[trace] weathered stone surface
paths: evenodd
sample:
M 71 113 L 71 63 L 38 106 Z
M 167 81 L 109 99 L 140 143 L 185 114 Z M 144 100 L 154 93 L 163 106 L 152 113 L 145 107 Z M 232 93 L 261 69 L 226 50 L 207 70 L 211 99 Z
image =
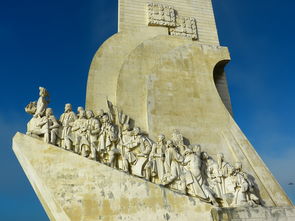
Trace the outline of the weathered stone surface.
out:
M 197 22 L 198 29 L 199 41 L 206 44 L 219 45 L 219 41 L 215 21 L 212 4 L 211 0 L 159 0 L 155 1 L 139 0 L 119 0 L 119 13 L 118 26 L 119 32 L 134 31 L 135 33 L 138 28 L 147 26 L 148 22 L 147 15 L 147 3 L 150 2 L 160 3 L 165 5 L 172 6 L 176 9 L 178 14 L 183 16 L 196 18 Z M 158 27 L 159 34 L 164 30 L 168 36 L 168 31 L 166 27 Z
M 211 220 L 211 212 L 212 206 L 201 202 L 195 198 L 188 197 L 151 183 L 139 178 L 134 177 L 78 155 L 51 145 L 47 144 L 40 140 L 18 133 L 17 133 L 13 140 L 13 149 L 41 202 L 51 220 L 62 221 L 72 220 L 70 221 L 126 220 Z
M 254 207 L 256 208 L 248 207 L 243 207 L 241 208 L 234 208 L 212 209 L 212 216 L 214 221 L 267 221 L 294 221 L 295 219 L 295 208 L 293 207 Z
M 113 101 L 116 99 L 116 91 L 119 72 L 125 60 L 128 56 L 130 52 L 136 48 L 139 44 L 148 39 L 156 36 L 159 34 L 158 27 L 151 27 L 149 28 L 145 27 L 143 28 L 139 28 L 134 32 L 127 31 L 118 33 L 109 38 L 98 50 L 93 59 L 91 65 L 89 72 L 87 85 L 86 104 L 86 109 L 91 109 L 97 111 L 101 109 L 101 108 L 106 109 L 106 99 Z M 165 33 L 163 30 L 160 34 L 164 35 Z
M 18 133 L 13 138 L 13 149 L 49 217 L 53 221 L 90 221 L 105 220 L 109 221 L 116 220 L 174 220 L 235 221 L 262 221 L 266 220 L 271 221 L 291 221 L 295 220 L 295 211 L 294 207 L 272 207 L 268 208 L 264 207 L 220 208 L 215 208 L 196 199 L 174 192 L 155 184 L 148 182 L 143 179 L 134 177 L 78 155 L 51 145 L 47 144 L 40 140 Z
M 208 133 L 208 127 L 218 127 L 226 124 L 228 113 L 216 92 L 216 88 L 213 82 L 213 70 L 216 64 L 221 61 L 230 59 L 227 48 L 223 47 L 204 45 L 177 37 L 165 36 L 158 36 L 144 41 L 133 50 L 123 64 L 119 74 L 117 85 L 116 99 L 115 103 L 131 116 L 142 129 L 147 131 L 152 137 L 156 137 L 160 132 L 169 135 L 174 128 L 178 129 L 193 143 L 205 144 L 200 139 L 200 130 L 206 130 Z M 213 123 L 205 127 L 202 125 L 204 122 Z M 207 108 L 209 110 L 203 113 Z
M 202 144 L 202 150 L 207 151 L 213 158 L 219 152 L 223 152 L 227 160 L 233 164 L 238 161 L 242 162 L 244 171 L 252 175 L 260 191 L 260 196 L 265 206 L 288 206 L 293 205 L 285 193 L 237 125 L 221 99 L 214 82 L 214 76 L 217 66 L 222 72 L 224 64 L 230 60 L 227 48 L 218 46 L 206 45 L 179 37 L 161 35 L 148 38 L 143 41 L 137 41 L 138 45 L 130 47 L 123 53 L 129 53 L 120 58 L 118 66 L 114 69 L 109 65 L 104 64 L 104 59 L 111 59 L 111 54 L 115 54 L 112 48 L 119 44 L 114 41 L 106 42 L 95 57 L 89 76 L 89 84 L 87 92 L 87 108 L 98 112 L 101 104 L 105 103 L 105 97 L 99 94 L 103 89 L 97 85 L 102 84 L 104 78 L 109 79 L 109 76 L 114 76 L 113 80 L 108 81 L 108 91 L 111 95 L 108 99 L 120 108 L 134 120 L 136 125 L 142 128 L 154 140 L 161 133 L 169 137 L 173 129 L 178 128 L 186 139 L 192 144 Z M 138 33 L 124 33 L 124 39 L 133 38 Z
M 194 0 L 178 1 L 159 0 L 156 7 L 152 6 L 152 18 L 147 19 L 147 1 L 139 0 L 119 0 L 119 33 L 107 40 L 97 52 L 92 62 L 89 74 L 87 89 L 86 109 L 99 113 L 101 109 L 107 110 L 106 99 L 132 118 L 132 126 L 139 126 L 153 141 L 161 133 L 171 138 L 172 131 L 177 128 L 184 137 L 187 144 L 201 144 L 202 150 L 208 152 L 214 159 L 221 151 L 228 162 L 233 165 L 237 162 L 242 162 L 244 173 L 249 174 L 264 207 L 245 208 L 212 209 L 212 205 L 199 202 L 196 198 L 192 198 L 110 168 L 104 165 L 48 144 L 46 142 L 56 143 L 58 133 L 51 134 L 52 140 L 44 135 L 44 142 L 18 133 L 13 139 L 13 148 L 19 160 L 51 220 L 65 221 L 92 220 L 238 220 L 294 220 L 294 206 L 235 122 L 231 114 L 231 106 L 228 92 L 224 67 L 230 58 L 227 48 L 219 45 L 212 7 L 211 0 Z M 37 113 L 46 109 L 43 101 L 36 104 Z M 180 23 L 180 15 L 190 20 L 191 26 L 184 22 Z M 31 103 L 27 108 L 29 113 L 33 112 L 35 104 Z M 163 8 L 170 9 L 171 15 L 163 13 Z M 46 119 L 54 120 L 50 111 Z M 242 185 L 235 187 L 239 192 Z M 190 32 L 190 29 L 198 32 Z

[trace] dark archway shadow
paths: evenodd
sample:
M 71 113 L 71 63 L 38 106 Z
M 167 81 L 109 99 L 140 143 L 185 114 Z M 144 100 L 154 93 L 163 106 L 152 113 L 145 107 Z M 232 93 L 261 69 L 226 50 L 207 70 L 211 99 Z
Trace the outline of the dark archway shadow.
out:
M 226 65 L 228 64 L 229 60 L 223 60 L 219 62 L 218 62 L 214 68 L 213 73 L 214 82 L 217 90 L 220 96 L 220 97 L 224 104 L 227 109 L 231 115 L 233 115 L 231 103 L 231 101 L 228 88 L 227 80 L 225 70 L 224 70 Z

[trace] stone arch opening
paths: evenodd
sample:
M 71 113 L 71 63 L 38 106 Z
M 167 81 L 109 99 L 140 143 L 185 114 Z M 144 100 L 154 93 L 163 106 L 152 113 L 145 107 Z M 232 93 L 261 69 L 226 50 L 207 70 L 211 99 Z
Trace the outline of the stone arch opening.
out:
M 214 82 L 217 90 L 222 101 L 227 109 L 232 116 L 233 114 L 232 109 L 230 96 L 228 88 L 227 80 L 225 71 L 225 67 L 229 61 L 230 60 L 225 60 L 218 62 L 214 68 L 213 73 Z

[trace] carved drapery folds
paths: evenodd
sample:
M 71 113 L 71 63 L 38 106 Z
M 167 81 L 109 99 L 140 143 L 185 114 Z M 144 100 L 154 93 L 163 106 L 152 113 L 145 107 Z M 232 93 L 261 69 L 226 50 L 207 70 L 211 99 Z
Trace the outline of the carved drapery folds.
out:
M 210 203 L 217 207 L 240 206 L 254 206 L 260 204 L 260 200 L 258 196 L 258 190 L 252 177 L 243 171 L 241 162 L 237 162 L 233 165 L 225 161 L 223 153 L 218 153 L 215 160 L 205 152 L 201 150 L 201 145 L 186 145 L 182 134 L 177 130 L 172 131 L 170 139 L 167 139 L 165 135 L 161 134 L 158 136 L 156 142 L 152 140 L 137 127 L 131 127 L 130 118 L 121 110 L 108 101 L 108 111 L 101 110 L 96 115 L 90 110 L 86 110 L 79 106 L 76 114 L 72 109 L 72 104 L 65 104 L 64 113 L 60 116 L 59 120 L 54 117 L 52 109 L 47 107 L 49 102 L 49 95 L 45 88 L 40 88 L 40 96 L 37 102 L 31 102 L 25 109 L 28 113 L 33 115 L 27 126 L 27 135 L 44 140 L 44 142 L 49 143 L 82 156 L 117 169 L 127 173 L 147 180 L 186 195 L 199 198 L 201 201 Z
M 180 36 L 191 39 L 196 40 L 198 40 L 198 36 L 197 23 L 196 19 L 192 17 L 187 17 L 179 16 L 177 12 L 174 8 L 173 6 L 170 6 L 158 3 L 148 3 L 147 5 L 148 17 L 148 25 L 151 26 L 159 26 L 168 27 L 169 29 L 169 34 L 175 36 Z

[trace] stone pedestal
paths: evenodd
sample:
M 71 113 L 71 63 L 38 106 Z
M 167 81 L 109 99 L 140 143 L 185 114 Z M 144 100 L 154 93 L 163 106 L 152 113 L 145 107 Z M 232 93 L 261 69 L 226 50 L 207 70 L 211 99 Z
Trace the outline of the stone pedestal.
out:
M 122 220 L 135 221 L 165 220 L 176 221 L 197 220 L 208 221 L 260 221 L 264 220 L 273 221 L 291 221 L 295 220 L 295 209 L 292 207 L 286 207 L 266 208 L 262 207 L 250 208 L 216 208 L 208 204 L 201 202 L 197 199 L 180 194 L 142 179 L 127 174 L 60 148 L 47 144 L 37 139 L 18 133 L 13 138 L 13 149 L 16 155 L 49 217 L 51 221 L 95 221 L 99 220 L 112 221 Z
M 230 208 L 216 209 L 212 209 L 211 213 L 214 221 L 294 221 L 295 219 L 295 208 L 293 207 L 254 207 L 256 208 L 248 207 L 243 207 L 241 208 Z
M 13 149 L 16 155 L 49 217 L 51 221 L 95 221 L 99 220 L 110 221 L 126 220 L 130 221 L 147 220 L 196 220 L 211 221 L 211 205 L 201 202 L 197 199 L 186 196 L 149 182 L 143 179 L 132 176 L 99 163 L 73 153 L 45 143 L 37 139 L 18 133 L 13 140 Z

